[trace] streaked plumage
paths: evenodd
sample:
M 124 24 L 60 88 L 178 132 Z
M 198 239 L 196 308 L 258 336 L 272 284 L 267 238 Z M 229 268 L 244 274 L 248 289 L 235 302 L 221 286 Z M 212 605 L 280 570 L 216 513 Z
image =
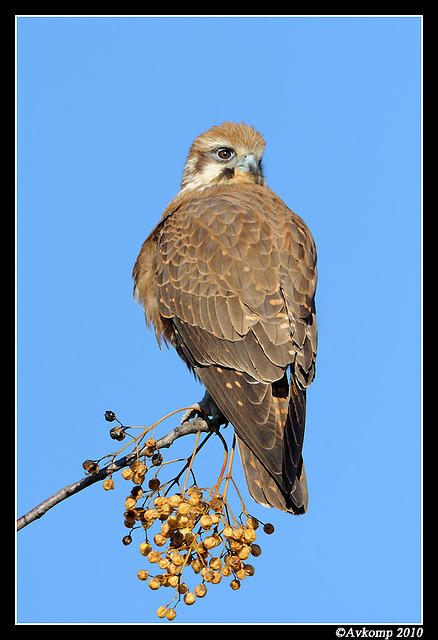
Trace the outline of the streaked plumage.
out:
M 224 123 L 199 136 L 192 145 L 184 168 L 181 191 L 166 208 L 160 221 L 144 242 L 133 271 L 136 298 L 144 305 L 146 323 L 154 325 L 157 337 L 170 343 L 204 385 L 227 420 L 234 426 L 246 479 L 251 496 L 259 503 L 298 514 L 307 510 L 307 488 L 302 456 L 306 402 L 306 389 L 314 378 L 317 337 L 314 299 L 316 284 L 316 249 L 311 233 L 301 218 L 295 214 L 266 185 L 261 168 L 264 140 L 254 129 L 243 124 Z

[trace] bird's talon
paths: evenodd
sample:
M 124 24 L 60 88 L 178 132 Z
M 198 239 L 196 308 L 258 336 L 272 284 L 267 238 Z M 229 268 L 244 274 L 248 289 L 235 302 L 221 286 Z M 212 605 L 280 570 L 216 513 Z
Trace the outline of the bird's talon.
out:
M 181 418 L 180 423 L 182 425 L 187 422 L 188 422 L 194 418 L 202 412 L 198 403 L 194 403 L 192 408 L 189 409 L 185 411 Z
M 224 428 L 228 426 L 228 421 L 224 421 L 224 420 L 223 416 L 220 417 L 208 418 L 207 422 L 211 431 L 219 432 L 220 427 L 224 427 Z
M 222 426 L 227 426 L 228 422 L 215 404 L 208 392 L 207 391 L 201 401 L 193 404 L 193 408 L 186 410 L 181 419 L 180 424 L 182 425 L 198 417 L 202 418 L 208 425 L 211 430 L 216 431 Z

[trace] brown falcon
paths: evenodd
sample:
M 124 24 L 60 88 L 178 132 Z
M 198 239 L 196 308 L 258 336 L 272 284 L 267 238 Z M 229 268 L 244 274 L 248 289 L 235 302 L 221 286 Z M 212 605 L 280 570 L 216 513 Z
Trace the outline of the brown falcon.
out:
M 165 209 L 161 218 L 142 246 L 133 271 L 135 297 L 144 305 L 146 325 L 154 324 L 157 339 L 173 345 L 180 356 L 206 388 L 207 392 L 199 406 L 209 415 L 225 417 L 234 427 L 249 492 L 256 502 L 296 514 L 305 513 L 308 501 L 307 485 L 302 456 L 307 388 L 314 378 L 317 335 L 314 298 L 316 285 L 316 249 L 311 233 L 302 219 L 290 210 L 278 196 L 266 186 L 261 164 L 265 143 L 263 137 L 252 126 L 227 122 L 212 128 L 194 140 L 185 163 L 180 191 Z

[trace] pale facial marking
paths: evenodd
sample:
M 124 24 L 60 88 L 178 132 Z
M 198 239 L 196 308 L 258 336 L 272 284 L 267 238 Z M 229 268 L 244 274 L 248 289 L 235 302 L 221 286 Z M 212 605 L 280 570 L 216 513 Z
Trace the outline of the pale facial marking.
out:
M 266 184 L 260 166 L 265 144 L 262 136 L 253 127 L 249 127 L 243 124 L 225 123 L 221 126 L 214 127 L 197 138 L 192 145 L 184 167 L 182 183 L 182 190 L 204 189 L 215 184 L 232 184 L 240 182 L 259 184 Z

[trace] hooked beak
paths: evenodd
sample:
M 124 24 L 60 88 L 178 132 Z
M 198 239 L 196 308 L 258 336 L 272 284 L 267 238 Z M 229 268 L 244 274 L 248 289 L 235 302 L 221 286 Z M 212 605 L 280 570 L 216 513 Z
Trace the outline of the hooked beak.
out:
M 256 156 L 253 154 L 247 154 L 242 156 L 235 166 L 235 168 L 238 168 L 241 172 L 250 173 L 257 175 L 259 170 L 258 162 Z

